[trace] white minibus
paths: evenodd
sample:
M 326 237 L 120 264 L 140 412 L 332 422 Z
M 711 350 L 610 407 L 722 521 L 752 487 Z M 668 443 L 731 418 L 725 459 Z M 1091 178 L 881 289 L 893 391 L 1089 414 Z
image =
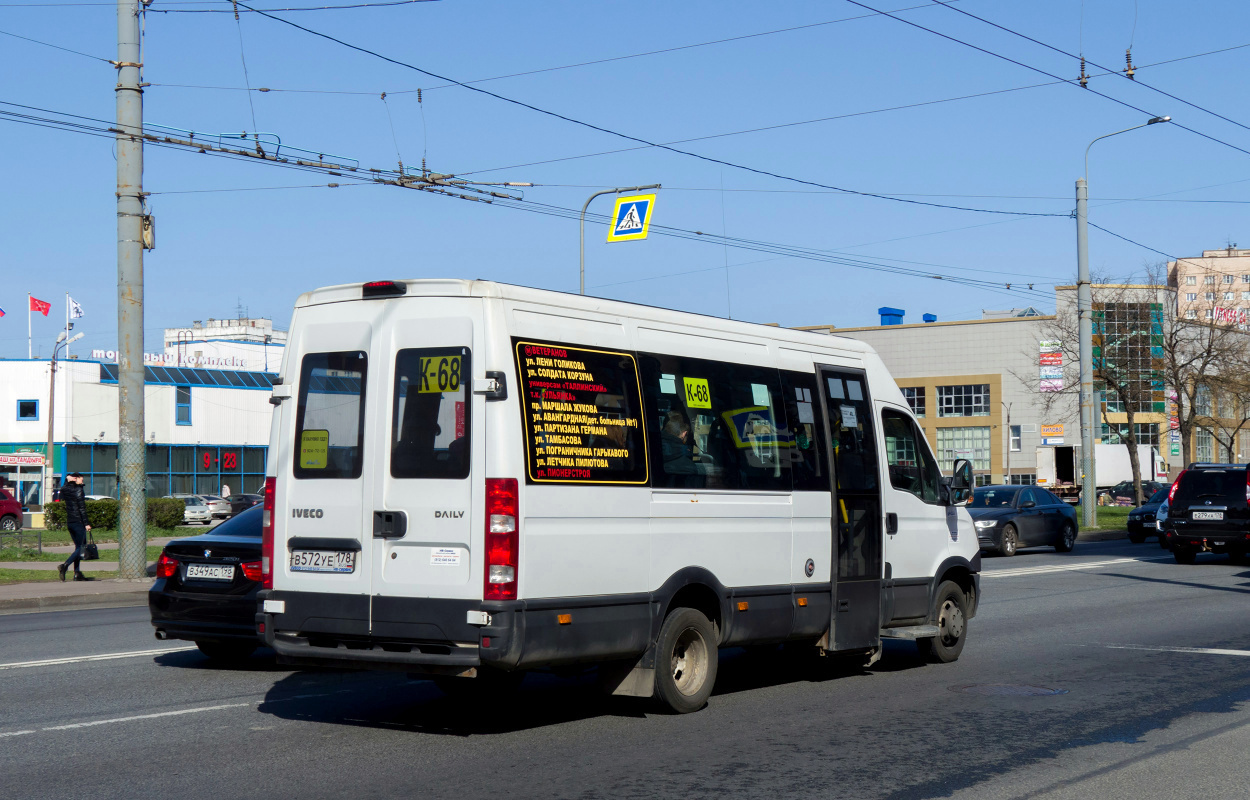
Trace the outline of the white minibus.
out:
M 282 663 L 422 672 L 449 690 L 508 686 L 530 669 L 598 664 L 601 679 L 613 693 L 656 698 L 678 713 L 699 709 L 713 690 L 720 647 L 788 642 L 875 661 L 885 638 L 912 639 L 935 662 L 957 659 L 979 600 L 980 549 L 966 508 L 972 468 L 961 459 L 944 478 L 912 411 L 880 359 L 868 345 L 851 339 L 484 281 L 408 279 L 329 287 L 303 294 L 296 304 L 278 383 L 264 496 L 264 582 L 257 630 Z

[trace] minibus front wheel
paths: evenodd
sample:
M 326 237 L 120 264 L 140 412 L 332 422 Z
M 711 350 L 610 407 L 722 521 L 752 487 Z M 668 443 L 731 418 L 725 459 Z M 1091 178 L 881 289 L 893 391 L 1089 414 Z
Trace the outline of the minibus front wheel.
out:
M 666 618 L 658 636 L 656 650 L 656 697 L 669 709 L 677 713 L 688 713 L 699 710 L 705 705 L 714 685 L 718 666 L 718 646 L 714 626 L 702 612 L 689 608 L 677 608 Z

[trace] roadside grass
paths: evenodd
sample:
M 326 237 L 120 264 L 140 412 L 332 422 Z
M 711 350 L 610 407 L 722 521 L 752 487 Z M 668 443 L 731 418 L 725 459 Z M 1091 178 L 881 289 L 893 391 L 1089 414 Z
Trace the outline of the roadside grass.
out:
M 1135 509 L 1131 506 L 1097 506 L 1096 511 L 1096 526 L 1092 528 L 1081 527 L 1082 532 L 1090 531 L 1125 530 L 1128 514 Z M 1082 519 L 1083 512 L 1081 506 L 1076 506 L 1078 522 Z
M 184 526 L 174 529 L 165 529 L 149 526 L 146 531 L 147 539 L 176 537 L 180 538 L 193 536 L 208 532 L 209 528 L 198 526 Z M 72 538 L 67 530 L 44 531 L 42 537 L 43 545 L 48 546 L 67 545 L 72 544 Z M 93 529 L 90 534 L 96 543 L 116 543 L 118 535 L 117 529 Z M 26 530 L 25 535 L 29 538 L 31 532 Z
M 11 548 L 0 549 L 0 562 L 62 562 L 68 557 L 68 553 L 52 553 L 46 552 L 40 555 L 35 549 L 17 548 Z M 146 560 L 153 561 L 159 559 L 163 547 L 158 545 L 148 545 Z M 105 550 L 100 553 L 102 561 L 117 561 L 116 550 Z M 91 562 L 82 562 L 86 565 Z
M 51 582 L 60 580 L 59 573 L 54 570 L 0 569 L 0 585 L 35 582 Z M 102 572 L 89 569 L 84 569 L 84 575 L 100 580 L 114 578 L 119 574 L 115 571 Z M 73 579 L 70 575 L 66 580 Z

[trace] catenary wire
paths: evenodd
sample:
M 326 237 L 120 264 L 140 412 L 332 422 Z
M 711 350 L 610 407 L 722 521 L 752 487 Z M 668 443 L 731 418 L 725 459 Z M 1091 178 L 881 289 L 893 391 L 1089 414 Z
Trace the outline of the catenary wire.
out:
M 39 40 L 7 31 L 0 30 L 0 34 L 69 53 L 109 64 L 113 63 L 111 60 L 80 51 L 66 47 Z
M 551 117 L 606 134 L 700 160 L 786 181 L 844 192 L 853 195 L 875 198 L 905 204 L 971 212 L 1005 215 L 1063 217 L 1067 214 L 1000 210 L 936 203 L 855 190 L 778 173 L 707 156 L 658 143 L 581 120 L 475 86 L 469 85 L 424 69 L 277 16 L 261 12 L 262 16 L 373 57 L 441 80 L 448 81 L 474 92 Z M 247 7 L 242 2 L 239 7 Z
M 877 12 L 884 16 L 993 57 L 1076 86 L 1080 85 L 1078 81 L 1064 78 L 1016 59 L 987 49 L 887 12 Z M 1172 125 L 1196 135 L 1248 155 L 1250 151 L 1228 142 L 1172 120 Z M 1084 90 L 1149 117 L 1161 116 L 1128 102 L 1085 86 Z M 844 0 L 849 3 L 870 10 L 876 9 L 858 0 Z

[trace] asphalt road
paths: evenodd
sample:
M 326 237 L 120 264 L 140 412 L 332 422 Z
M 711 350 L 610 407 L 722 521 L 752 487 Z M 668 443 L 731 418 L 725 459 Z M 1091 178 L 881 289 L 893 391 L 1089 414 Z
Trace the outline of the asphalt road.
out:
M 242 670 L 215 669 L 194 650 L 135 653 L 190 645 L 153 639 L 144 608 L 0 616 L 0 797 L 388 797 L 597 798 L 713 797 L 928 798 L 1246 798 L 1244 763 L 1250 743 L 1250 625 L 1245 610 L 1250 593 L 1250 569 L 1210 555 L 1191 566 L 1176 565 L 1152 542 L 1083 543 L 1069 556 L 1041 550 L 985 561 L 983 603 L 960 661 L 947 665 L 922 665 L 910 643 L 889 643 L 883 659 L 871 669 L 840 672 L 779 654 L 725 650 L 717 690 L 706 709 L 686 717 L 658 714 L 645 701 L 599 696 L 592 679 L 531 675 L 513 701 L 486 706 L 444 697 L 433 685 L 397 674 L 290 672 L 260 653 Z

